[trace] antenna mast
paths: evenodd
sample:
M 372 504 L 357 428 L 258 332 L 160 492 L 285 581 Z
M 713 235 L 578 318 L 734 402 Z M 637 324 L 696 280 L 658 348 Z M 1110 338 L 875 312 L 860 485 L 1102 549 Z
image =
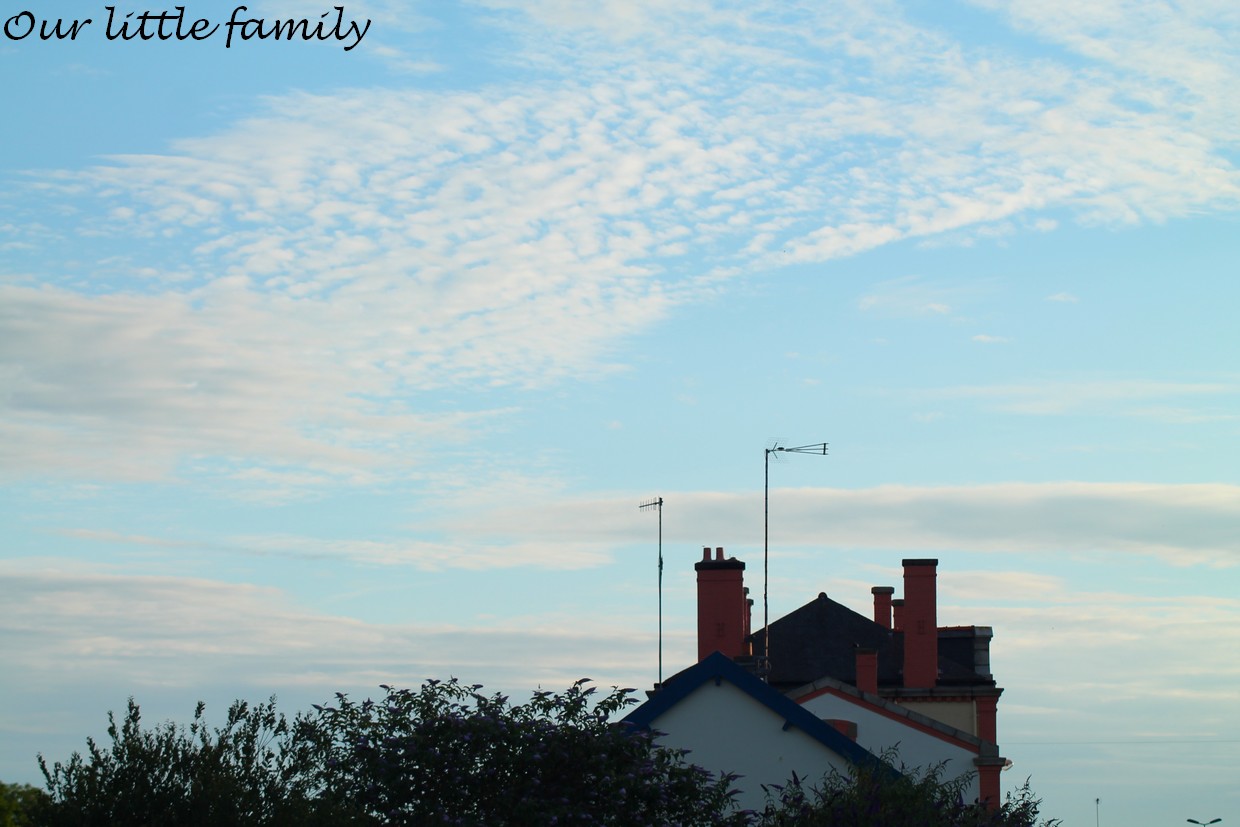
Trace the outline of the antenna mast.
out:
M 654 508 L 658 513 L 658 558 L 657 562 L 658 576 L 658 686 L 662 686 L 663 670 L 663 634 L 662 611 L 662 585 L 663 573 L 662 536 L 662 514 L 664 499 L 660 496 L 639 505 L 639 510 L 645 511 Z
M 759 674 L 762 680 L 769 683 L 771 668 L 771 656 L 769 622 L 769 603 L 768 599 L 769 585 L 769 462 L 772 454 L 783 453 L 794 453 L 827 455 L 828 443 L 817 443 L 795 447 L 782 447 L 777 440 L 771 447 L 764 449 L 764 550 L 763 629 L 763 657 L 759 664 Z

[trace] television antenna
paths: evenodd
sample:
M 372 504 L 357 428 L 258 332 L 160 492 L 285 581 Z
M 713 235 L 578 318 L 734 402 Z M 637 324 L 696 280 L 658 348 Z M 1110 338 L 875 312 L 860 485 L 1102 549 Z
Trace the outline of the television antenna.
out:
M 763 600 L 764 648 L 762 660 L 758 663 L 759 673 L 764 682 L 769 682 L 771 667 L 771 656 L 769 622 L 769 466 L 772 455 L 779 459 L 779 455 L 788 453 L 826 455 L 829 444 L 825 442 L 793 447 L 785 447 L 779 444 L 784 440 L 775 440 L 770 447 L 764 449 L 764 572 Z
M 663 560 L 662 549 L 662 514 L 664 501 L 661 496 L 639 504 L 639 511 L 658 510 L 658 559 L 657 563 L 658 575 L 658 685 L 662 687 L 663 669 L 663 641 L 662 598 Z

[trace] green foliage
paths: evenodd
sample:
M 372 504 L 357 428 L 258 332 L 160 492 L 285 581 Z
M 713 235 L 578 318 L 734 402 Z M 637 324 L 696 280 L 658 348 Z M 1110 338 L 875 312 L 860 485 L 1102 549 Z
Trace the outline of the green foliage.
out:
M 338 693 L 335 702 L 289 721 L 275 711 L 274 700 L 256 706 L 235 702 L 223 727 L 209 729 L 200 703 L 188 728 L 166 723 L 144 730 L 138 706 L 131 699 L 122 722 L 109 715 L 109 749 L 87 740 L 87 753 L 50 767 L 39 757 L 50 795 L 6 786 L 0 806 L 0 827 L 35 824 L 51 827 L 109 825 L 180 827 L 196 825 L 332 825 L 461 825 L 465 827 L 517 827 L 527 825 L 726 825 L 768 827 L 1051 827 L 1058 822 L 1038 820 L 1039 805 L 1026 784 L 994 811 L 964 801 L 965 780 L 944 781 L 941 766 L 925 772 L 893 771 L 895 754 L 883 755 L 883 761 L 831 773 L 813 787 L 794 777 L 788 785 L 768 788 L 768 803 L 761 814 L 736 810 L 731 777 L 718 777 L 687 762 L 683 752 L 658 747 L 652 733 L 623 728 L 610 722 L 633 701 L 630 690 L 614 689 L 602 698 L 583 679 L 562 693 L 538 692 L 526 703 L 513 705 L 502 695 L 488 695 L 455 680 L 426 682 L 418 691 L 385 687 L 382 699 L 356 702 Z
M 315 813 L 309 770 L 301 750 L 291 749 L 295 729 L 275 709 L 274 700 L 253 706 L 240 700 L 230 707 L 225 726 L 211 730 L 203 720 L 204 705 L 200 703 L 188 728 L 169 723 L 143 730 L 139 706 L 130 698 L 125 718 L 118 723 L 109 712 L 110 748 L 104 749 L 88 738 L 86 758 L 75 752 L 68 762 L 49 767 L 41 754 L 38 760 L 51 796 L 38 822 L 53 827 L 60 825 L 288 825 L 312 823 Z
M 131 700 L 120 724 L 109 714 L 111 747 L 105 750 L 88 738 L 86 756 L 75 753 L 66 764 L 39 762 L 51 794 L 35 823 L 52 827 L 107 825 L 179 827 L 183 825 L 524 825 L 651 824 L 716 825 L 737 819 L 729 781 L 687 763 L 681 753 L 656 746 L 649 733 L 634 733 L 608 723 L 615 713 L 633 702 L 629 690 L 616 690 L 599 700 L 584 680 L 562 693 L 539 692 L 525 705 L 510 705 L 503 695 L 487 696 L 455 680 L 429 681 L 418 691 L 386 688 L 382 700 L 355 702 L 338 693 L 335 703 L 289 722 L 275 712 L 274 701 L 256 706 L 235 702 L 222 729 L 207 728 L 200 703 L 189 728 L 166 723 L 144 730 L 138 706 Z
M 847 772 L 832 771 L 816 786 L 807 788 L 803 780 L 794 776 L 787 785 L 767 788 L 768 804 L 757 820 L 762 827 L 958 827 L 1055 827 L 1057 820 L 1038 821 L 1040 801 L 1033 796 L 1027 781 L 999 807 L 990 809 L 979 803 L 967 801 L 966 790 L 971 779 L 967 776 L 945 781 L 941 764 L 919 772 L 902 767 L 900 772 L 891 771 L 897 760 L 895 751 L 883 754 L 881 764 L 851 766 Z
M 724 824 L 734 808 L 728 780 L 686 763 L 681 753 L 656 747 L 649 733 L 633 733 L 608 723 L 617 712 L 633 702 L 629 690 L 616 690 L 599 700 L 583 680 L 561 693 L 539 692 L 525 705 L 510 705 L 505 696 L 479 694 L 480 687 L 430 680 L 417 692 L 386 687 L 383 700 L 356 703 L 340 695 L 336 707 L 322 708 L 314 731 L 323 740 L 323 787 L 340 800 L 358 802 L 375 824 L 530 825 L 707 825 Z
M 35 817 L 47 803 L 48 795 L 38 788 L 22 784 L 8 784 L 0 781 L 0 827 L 34 827 L 38 822 Z

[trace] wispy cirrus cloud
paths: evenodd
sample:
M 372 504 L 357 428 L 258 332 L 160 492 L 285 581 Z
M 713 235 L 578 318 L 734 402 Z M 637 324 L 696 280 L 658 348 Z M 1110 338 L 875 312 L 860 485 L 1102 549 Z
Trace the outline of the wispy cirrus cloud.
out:
M 889 550 L 953 550 L 1005 553 L 1121 552 L 1156 556 L 1176 564 L 1240 565 L 1240 488 L 1221 484 L 1177 485 L 1170 484 L 1060 482 L 928 487 L 884 486 L 861 489 L 781 489 L 772 493 L 771 505 L 784 547 Z M 637 514 L 618 507 L 615 498 L 565 497 L 557 501 L 555 520 L 546 519 L 532 501 L 519 498 L 485 509 L 469 508 L 469 522 L 450 517 L 443 525 L 451 534 L 472 542 L 485 538 L 519 538 L 523 544 L 550 549 L 556 546 L 595 548 L 626 546 L 644 527 Z M 749 548 L 761 548 L 762 498 L 752 495 L 702 491 L 676 493 L 678 520 L 668 531 L 669 540 L 694 545 L 702 543 L 704 525 L 713 537 Z
M 290 714 L 329 700 L 335 691 L 374 697 L 382 684 L 416 687 L 427 679 L 453 676 L 522 698 L 540 686 L 558 690 L 585 676 L 606 685 L 630 685 L 649 672 L 651 634 L 637 632 L 617 618 L 583 615 L 568 623 L 553 614 L 481 619 L 476 622 L 369 622 L 304 607 L 284 589 L 202 578 L 135 574 L 115 566 L 97 568 L 47 559 L 39 561 L 0 561 L 0 589 L 13 597 L 0 603 L 0 627 L 6 631 L 6 668 L 0 686 L 14 707 L 0 716 L 5 735 L 4 772 L 9 779 L 36 775 L 35 753 L 63 761 L 103 722 L 106 709 L 123 709 L 127 695 L 141 703 L 146 721 L 185 720 L 198 700 L 207 700 L 210 720 L 217 721 L 234 697 L 255 701 L 277 694 L 281 709 Z M 678 651 L 690 649 L 684 635 L 675 635 Z
M 1098 553 L 1140 554 L 1178 565 L 1240 566 L 1240 490 L 1231 485 L 1078 482 L 1012 483 L 965 486 L 882 486 L 860 489 L 782 488 L 772 492 L 771 508 L 784 550 L 844 550 L 1061 554 Z M 197 537 L 133 535 L 83 524 L 63 532 L 87 550 L 100 544 L 159 552 L 191 560 L 221 555 L 273 557 L 377 566 L 403 566 L 426 572 L 517 568 L 575 572 L 609 565 L 649 529 L 649 522 L 628 504 L 635 496 L 583 496 L 560 492 L 550 497 L 531 480 L 527 492 L 514 487 L 505 497 L 475 496 L 469 489 L 439 496 L 416 523 L 376 536 L 322 538 L 290 531 L 231 534 L 206 541 Z M 665 528 L 668 541 L 693 547 L 705 543 L 743 549 L 761 548 L 762 502 L 760 495 L 683 490 L 675 494 L 677 519 Z
M 31 669 L 32 687 L 42 679 L 57 680 L 58 665 L 72 660 L 76 671 L 93 674 L 100 681 L 138 687 L 175 685 L 187 688 L 212 684 L 221 669 L 231 675 L 247 674 L 246 685 L 258 687 L 314 684 L 324 691 L 394 678 L 413 683 L 471 663 L 511 678 L 523 657 L 509 658 L 499 655 L 518 638 L 526 638 L 526 653 L 544 649 L 537 668 L 518 669 L 520 681 L 531 688 L 548 673 L 599 665 L 588 654 L 593 650 L 604 660 L 618 659 L 625 650 L 636 661 L 635 641 L 627 641 L 621 626 L 582 619 L 575 629 L 557 628 L 555 622 L 535 620 L 504 633 L 484 623 L 476 627 L 447 624 L 373 624 L 299 607 L 282 589 L 189 577 L 137 575 L 118 570 L 62 569 L 52 560 L 36 564 L 5 560 L 0 569 L 6 592 L 21 596 L 0 609 L 5 628 L 23 630 L 11 650 L 14 668 Z M 615 637 L 611 646 L 599 647 L 599 641 Z

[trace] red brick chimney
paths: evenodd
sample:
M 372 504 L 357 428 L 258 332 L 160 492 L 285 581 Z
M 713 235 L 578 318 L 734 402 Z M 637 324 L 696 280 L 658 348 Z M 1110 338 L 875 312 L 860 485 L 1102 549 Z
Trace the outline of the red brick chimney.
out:
M 877 694 L 878 690 L 878 655 L 875 649 L 858 648 L 855 653 L 856 675 L 856 688 L 862 691 Z
M 904 625 L 905 599 L 901 598 L 891 600 L 892 610 L 892 631 L 903 631 Z
M 696 563 L 698 604 L 698 652 L 699 662 L 717 650 L 731 658 L 747 655 L 746 634 L 749 624 L 750 603 L 743 582 L 745 563 L 734 558 L 724 559 L 722 547 L 716 549 L 715 558 L 711 560 L 710 547 L 704 547 L 702 560 Z
M 902 561 L 904 569 L 904 660 L 903 681 L 905 688 L 931 688 L 936 685 L 938 674 L 938 638 L 936 596 L 937 559 L 906 559 Z
M 892 597 L 894 593 L 894 588 L 889 586 L 876 586 L 871 589 L 873 595 L 874 609 L 874 622 L 889 630 L 892 629 Z

